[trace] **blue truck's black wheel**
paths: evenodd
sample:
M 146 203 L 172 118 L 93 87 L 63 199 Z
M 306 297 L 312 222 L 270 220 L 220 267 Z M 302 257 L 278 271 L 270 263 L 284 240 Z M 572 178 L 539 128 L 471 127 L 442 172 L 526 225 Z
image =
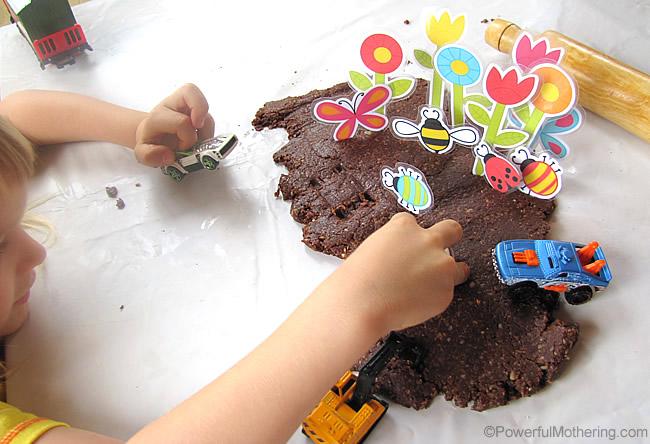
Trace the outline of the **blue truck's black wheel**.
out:
M 565 293 L 565 298 L 568 303 L 572 305 L 578 305 L 583 304 L 587 302 L 592 299 L 593 295 L 593 289 L 589 286 L 581 286 L 576 288 Z
M 534 294 L 538 286 L 535 282 L 531 281 L 522 281 L 524 282 L 519 282 L 510 286 L 508 290 L 508 294 L 513 300 L 517 302 L 521 301 L 532 294 Z

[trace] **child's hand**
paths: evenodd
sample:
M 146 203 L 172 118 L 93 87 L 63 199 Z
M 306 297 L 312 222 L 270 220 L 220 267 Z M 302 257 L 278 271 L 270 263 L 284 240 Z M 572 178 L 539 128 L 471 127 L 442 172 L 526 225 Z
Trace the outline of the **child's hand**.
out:
M 213 137 L 214 133 L 214 120 L 208 112 L 208 103 L 199 88 L 192 84 L 187 84 L 177 90 L 155 107 L 143 121 L 137 126 L 135 153 L 137 160 L 143 164 L 155 167 L 172 164 L 176 160 L 175 151 L 188 149 L 198 141 Z
M 469 268 L 464 262 L 456 262 L 445 250 L 458 242 L 462 237 L 462 227 L 454 220 L 444 220 L 427 229 L 420 227 L 412 215 L 403 212 L 395 215 L 388 223 L 365 240 L 337 271 L 326 281 L 325 285 L 335 282 L 348 297 L 354 296 L 352 306 L 370 316 L 365 319 L 380 325 L 372 325 L 385 333 L 420 323 L 443 312 L 452 301 L 454 286 L 464 282 L 469 275 Z

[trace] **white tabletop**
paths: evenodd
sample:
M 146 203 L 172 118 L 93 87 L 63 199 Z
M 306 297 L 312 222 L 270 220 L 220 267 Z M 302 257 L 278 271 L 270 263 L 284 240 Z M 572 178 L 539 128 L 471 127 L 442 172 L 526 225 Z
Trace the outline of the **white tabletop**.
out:
M 357 48 L 364 37 L 379 30 L 397 36 L 408 53 L 427 44 L 422 13 L 424 1 L 230 2 L 156 0 L 93 0 L 74 9 L 94 50 L 71 67 L 42 71 L 27 44 L 13 25 L 0 29 L 0 94 L 28 88 L 58 89 L 83 93 L 146 111 L 184 82 L 195 82 L 209 99 L 219 132 L 236 132 L 242 143 L 219 171 L 194 173 L 179 186 L 156 170 L 137 165 L 130 151 L 106 144 L 86 143 L 45 150 L 46 170 L 35 179 L 30 197 L 48 199 L 37 211 L 55 225 L 58 235 L 33 292 L 32 315 L 25 328 L 8 340 L 8 361 L 15 371 L 8 383 L 8 400 L 24 409 L 124 439 L 222 373 L 268 335 L 340 261 L 308 250 L 301 242 L 301 226 L 290 219 L 289 204 L 273 197 L 281 170 L 270 157 L 287 139 L 283 130 L 254 133 L 249 122 L 263 103 L 345 81 L 348 69 L 361 68 Z M 553 222 L 552 237 L 583 242 L 597 239 L 604 246 L 615 277 L 610 288 L 585 306 L 563 307 L 558 316 L 581 324 L 581 337 L 564 372 L 557 381 L 534 396 L 481 413 L 455 407 L 438 396 L 428 410 L 416 412 L 394 404 L 367 443 L 490 442 L 484 435 L 485 426 L 614 428 L 650 427 L 650 337 L 647 326 L 650 309 L 646 274 L 650 259 L 650 211 L 647 173 L 650 169 L 650 146 L 589 112 L 584 129 L 568 137 L 574 153 L 565 163 L 565 184 Z M 650 7 L 647 2 L 571 1 L 525 2 L 497 1 L 478 3 L 440 0 L 435 5 L 468 15 L 463 44 L 482 54 L 483 62 L 508 60 L 483 42 L 483 18 L 502 16 L 536 32 L 554 28 L 649 73 Z M 116 185 L 127 207 L 120 211 L 104 192 L 105 185 Z M 426 74 L 413 63 L 407 69 L 418 77 Z M 306 442 L 298 433 L 290 442 Z

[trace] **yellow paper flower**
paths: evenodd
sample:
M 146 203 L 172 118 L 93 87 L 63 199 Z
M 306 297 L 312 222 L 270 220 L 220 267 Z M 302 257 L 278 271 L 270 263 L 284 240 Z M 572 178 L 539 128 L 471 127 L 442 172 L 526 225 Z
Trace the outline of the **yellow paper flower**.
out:
M 444 11 L 439 19 L 432 15 L 429 19 L 426 25 L 426 32 L 430 40 L 439 47 L 455 42 L 460 39 L 464 31 L 465 21 L 465 16 L 463 15 L 458 16 L 453 22 L 448 12 Z

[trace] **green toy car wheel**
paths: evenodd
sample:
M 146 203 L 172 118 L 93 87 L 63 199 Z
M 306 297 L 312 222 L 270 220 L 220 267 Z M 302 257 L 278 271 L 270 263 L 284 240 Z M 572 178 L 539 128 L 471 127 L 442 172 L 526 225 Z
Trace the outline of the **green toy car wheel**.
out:
M 180 182 L 183 179 L 184 175 L 181 171 L 176 168 L 176 167 L 172 166 L 168 167 L 167 171 L 171 178 L 175 180 L 176 182 Z
M 204 156 L 201 161 L 205 169 L 211 170 L 215 170 L 218 166 L 218 162 L 212 158 L 208 156 Z

